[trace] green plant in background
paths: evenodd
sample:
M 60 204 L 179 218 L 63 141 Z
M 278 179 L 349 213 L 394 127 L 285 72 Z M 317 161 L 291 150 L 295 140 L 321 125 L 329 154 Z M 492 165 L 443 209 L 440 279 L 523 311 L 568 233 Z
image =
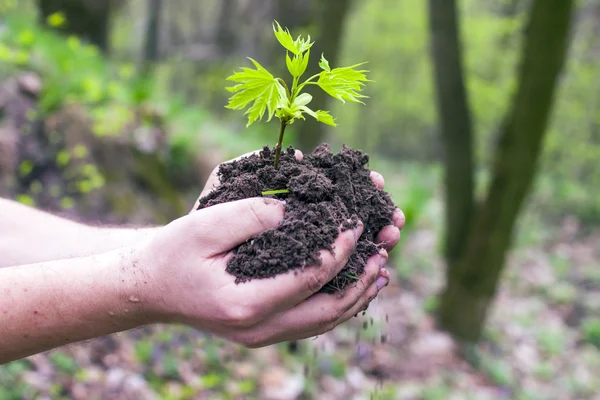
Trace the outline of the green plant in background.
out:
M 581 330 L 584 342 L 588 343 L 600 349 L 600 318 L 590 318 L 585 321 L 582 325 Z
M 369 71 L 356 69 L 365 63 L 352 66 L 332 69 L 325 57 L 321 55 L 319 65 L 323 71 L 310 77 L 300 84 L 300 79 L 307 68 L 312 44 L 308 35 L 306 39 L 299 35 L 295 41 L 286 27 L 285 31 L 276 20 L 273 29 L 278 42 L 286 49 L 286 63 L 288 70 L 292 76 L 291 89 L 282 78 L 276 78 L 255 60 L 249 58 L 256 69 L 243 67 L 241 72 L 237 72 L 226 79 L 238 83 L 234 86 L 225 89 L 233 93 L 226 108 L 240 110 L 247 108 L 248 121 L 247 126 L 263 118 L 266 111 L 268 122 L 275 116 L 281 121 L 275 156 L 275 168 L 278 168 L 283 138 L 286 127 L 298 119 L 305 119 L 303 114 L 307 114 L 319 121 L 331 126 L 336 126 L 335 120 L 329 112 L 324 110 L 314 111 L 307 107 L 313 98 L 310 94 L 301 92 L 307 85 L 315 85 L 319 87 L 331 96 L 345 103 L 347 101 L 365 104 L 359 99 L 368 97 L 360 93 L 366 82 L 370 82 L 365 75 Z

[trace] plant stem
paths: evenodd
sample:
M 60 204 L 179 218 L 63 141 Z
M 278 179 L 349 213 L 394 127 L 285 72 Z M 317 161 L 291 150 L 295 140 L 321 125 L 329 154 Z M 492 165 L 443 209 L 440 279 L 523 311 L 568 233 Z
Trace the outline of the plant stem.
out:
M 279 163 L 282 146 L 282 142 L 285 130 L 288 120 L 286 119 L 281 119 L 280 131 L 278 141 L 275 152 L 275 160 L 274 165 L 275 169 L 279 169 Z
M 312 76 L 306 80 L 301 84 L 297 87 L 298 92 L 302 90 L 306 85 L 311 84 L 318 85 L 318 83 L 316 82 L 312 82 L 312 80 L 319 77 L 320 75 L 320 73 Z

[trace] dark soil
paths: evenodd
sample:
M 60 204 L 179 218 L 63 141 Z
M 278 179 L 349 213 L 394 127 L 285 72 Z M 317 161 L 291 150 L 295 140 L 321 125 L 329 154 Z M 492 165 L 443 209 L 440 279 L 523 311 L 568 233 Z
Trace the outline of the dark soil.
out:
M 292 147 L 282 154 L 279 170 L 274 168 L 274 150 L 266 146 L 259 154 L 221 165 L 219 170 L 220 186 L 200 200 L 199 209 L 225 202 L 261 196 L 263 191 L 288 189 L 289 193 L 269 195 L 286 201 L 284 219 L 277 228 L 270 230 L 239 246 L 226 269 L 239 283 L 258 278 L 267 278 L 306 266 L 320 265 L 319 253 L 321 249 L 336 251 L 332 246 L 340 231 L 355 228 L 359 219 L 364 225 L 364 231 L 359 240 L 357 248 L 342 272 L 320 290 L 331 294 L 352 285 L 363 272 L 367 259 L 378 252 L 380 248 L 375 242 L 378 232 L 385 226 L 393 223 L 392 218 L 395 207 L 388 193 L 377 188 L 372 181 L 368 167 L 369 155 L 346 147 L 337 154 L 333 154 L 327 145 L 323 144 L 299 161 L 294 156 Z

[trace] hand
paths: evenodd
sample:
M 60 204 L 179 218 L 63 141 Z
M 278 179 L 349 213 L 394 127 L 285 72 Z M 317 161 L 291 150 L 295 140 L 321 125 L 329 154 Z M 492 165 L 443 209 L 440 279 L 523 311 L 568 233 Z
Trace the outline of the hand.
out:
M 385 250 L 370 258 L 359 281 L 340 296 L 318 293 L 319 289 L 341 271 L 355 248 L 356 241 L 362 233 L 362 226 L 341 233 L 335 243 L 335 255 L 327 251 L 321 253 L 322 266 L 307 266 L 303 272 L 282 274 L 270 279 L 257 279 L 239 284 L 225 269 L 235 247 L 262 232 L 276 227 L 283 218 L 284 207 L 278 200 L 263 198 L 253 198 L 216 205 L 187 215 L 162 228 L 145 244 L 137 249 L 135 258 L 131 264 L 143 267 L 144 275 L 131 268 L 135 287 L 145 288 L 138 295 L 146 317 L 145 323 L 165 322 L 186 324 L 215 334 L 250 347 L 259 347 L 279 342 L 307 338 L 327 332 L 365 309 L 381 288 L 387 284 L 389 278 L 381 269 L 388 256 Z
M 390 225 L 383 228 L 378 235 L 378 244 L 382 244 L 385 249 L 389 252 L 393 250 L 400 238 L 400 232 L 405 223 L 405 215 L 398 207 L 393 214 L 393 225 Z M 198 207 L 200 199 L 210 192 L 220 184 L 217 173 L 220 166 L 216 166 L 212 171 L 202 191 L 190 212 L 196 211 Z M 374 183 L 379 189 L 383 190 L 385 183 L 384 177 L 379 172 L 371 171 L 371 178 Z M 250 152 L 231 160 L 225 162 L 228 163 L 260 152 L 260 150 Z M 295 155 L 298 160 L 302 160 L 304 154 L 299 150 L 295 150 Z

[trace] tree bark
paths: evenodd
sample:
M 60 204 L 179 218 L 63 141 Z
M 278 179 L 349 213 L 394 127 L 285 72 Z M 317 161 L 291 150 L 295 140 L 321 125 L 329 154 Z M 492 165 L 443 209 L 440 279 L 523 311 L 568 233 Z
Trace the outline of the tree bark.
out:
M 460 255 L 469 227 L 473 210 L 474 182 L 472 126 L 467 94 L 464 85 L 459 22 L 455 0 L 429 0 L 429 8 L 432 54 L 434 62 L 434 72 L 438 113 L 440 122 L 441 136 L 444 148 L 445 178 L 445 205 L 446 233 L 444 249 L 446 261 L 451 266 L 455 263 Z
M 318 26 L 317 30 L 318 34 L 310 38 L 316 42 L 311 49 L 311 60 L 304 77 L 309 77 L 322 71 L 317 64 L 323 52 L 333 69 L 338 66 L 339 52 L 342 42 L 344 23 L 349 11 L 351 4 L 351 0 L 337 0 L 335 1 L 325 1 L 317 4 L 315 12 Z M 298 140 L 299 148 L 306 151 L 311 151 L 320 144 L 324 136 L 324 125 L 315 121 L 309 117 L 298 126 Z M 324 91 L 318 89 L 311 92 L 313 99 L 309 106 L 313 110 L 326 110 L 329 98 Z
M 507 251 L 510 246 L 516 219 L 533 182 L 552 105 L 559 74 L 565 62 L 573 0 L 533 0 L 524 43 L 522 62 L 518 75 L 518 90 L 504 123 L 492 170 L 492 179 L 487 196 L 474 216 L 460 259 L 449 266 L 447 283 L 441 297 L 439 319 L 441 326 L 459 339 L 472 342 L 479 339 L 489 306 L 497 290 Z
M 40 17 L 42 24 L 46 24 L 49 16 L 57 12 L 63 12 L 67 21 L 64 27 L 60 28 L 64 33 L 75 35 L 98 47 L 104 53 L 108 53 L 109 47 L 110 15 L 113 3 L 112 0 L 37 0 L 38 7 L 40 12 Z

